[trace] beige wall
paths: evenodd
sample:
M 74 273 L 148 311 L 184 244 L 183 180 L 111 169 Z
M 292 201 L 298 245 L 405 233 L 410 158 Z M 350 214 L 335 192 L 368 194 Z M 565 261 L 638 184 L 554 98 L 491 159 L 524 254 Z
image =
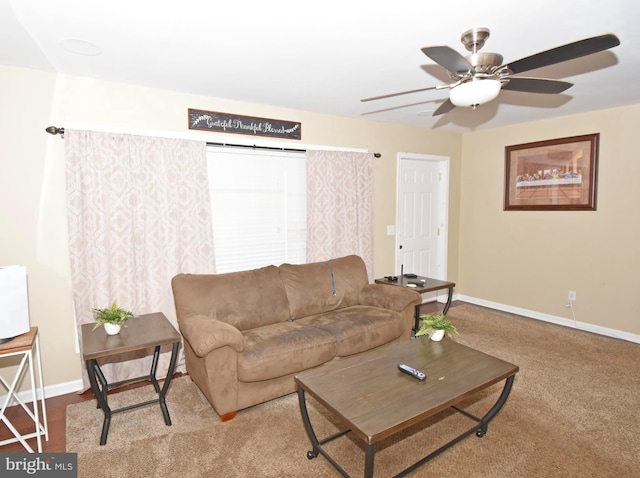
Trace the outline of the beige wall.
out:
M 575 315 L 577 321 L 640 335 L 638 280 L 640 268 L 640 223 L 637 209 L 640 204 L 640 161 L 637 143 L 637 119 L 640 114 L 640 105 L 626 107 L 465 134 L 463 140 L 460 207 L 459 254 L 459 294 L 572 320 L 571 310 L 565 307 L 568 290 L 576 290 Z M 600 132 L 597 211 L 551 211 L 503 211 L 504 173 L 504 146 L 556 138 Z
M 140 131 L 187 133 L 186 116 L 189 107 L 300 121 L 304 129 L 301 143 L 364 149 L 383 154 L 375 163 L 375 276 L 386 275 L 394 270 L 394 238 L 386 235 L 386 226 L 396 222 L 396 157 L 398 152 L 444 155 L 451 158 L 448 261 L 449 279 L 457 282 L 456 294 L 560 317 L 572 318 L 564 306 L 568 289 L 577 291 L 576 320 L 638 335 L 640 328 L 635 316 L 639 301 L 636 289 L 639 261 L 640 226 L 635 208 L 640 202 L 640 188 L 635 187 L 640 167 L 632 125 L 640 112 L 640 105 L 460 135 L 450 133 L 239 102 L 0 66 L 0 265 L 21 264 L 28 268 L 31 322 L 40 328 L 46 386 L 62 384 L 80 379 L 80 357 L 76 353 L 68 262 L 64 192 L 64 141 L 43 132 L 46 126 L 80 123 Z M 504 146 L 590 132 L 601 133 L 597 212 L 503 212 Z M 224 141 L 232 142 L 247 138 L 224 134 Z M 205 139 L 220 140 L 220 136 L 201 133 Z M 260 138 L 255 143 L 266 143 L 270 139 Z
M 26 266 L 29 276 L 31 323 L 40 329 L 45 380 L 46 385 L 61 384 L 80 379 L 80 357 L 76 354 L 70 280 L 68 266 L 64 186 L 64 141 L 43 132 L 48 125 L 64 126 L 74 122 L 123 129 L 191 133 L 187 128 L 187 107 L 298 121 L 302 123 L 302 138 L 300 142 L 291 141 L 293 148 L 300 143 L 365 149 L 383 154 L 375 163 L 375 276 L 385 275 L 394 272 L 395 250 L 394 238 L 386 235 L 386 225 L 395 224 L 396 157 L 398 152 L 422 153 L 451 156 L 451 171 L 449 253 L 449 277 L 456 281 L 459 210 L 458 205 L 460 174 L 461 135 L 358 119 L 349 119 L 306 112 L 206 97 L 0 66 L 0 215 L 2 222 L 0 241 L 0 265 L 21 264 Z M 224 135 L 224 141 L 233 142 L 247 137 Z M 220 140 L 220 136 L 202 133 L 204 139 Z M 270 139 L 256 138 L 258 144 L 267 143 Z
M 46 385 L 62 383 L 80 378 L 80 362 L 75 350 L 74 324 L 68 263 L 66 249 L 66 219 L 62 207 L 64 178 L 62 170 L 49 161 L 48 147 L 55 146 L 61 147 L 61 142 L 50 144 L 43 128 L 49 125 L 57 78 L 54 74 L 22 69 L 0 67 L 0 228 L 0 265 L 20 264 L 27 266 L 31 325 L 39 328 L 42 359 Z

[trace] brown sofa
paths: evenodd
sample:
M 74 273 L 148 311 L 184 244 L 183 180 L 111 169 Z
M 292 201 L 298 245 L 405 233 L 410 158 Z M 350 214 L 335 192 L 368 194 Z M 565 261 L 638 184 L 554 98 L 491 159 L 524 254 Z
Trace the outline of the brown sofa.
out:
M 390 342 L 410 339 L 416 305 L 421 302 L 421 295 L 408 289 L 368 283 L 365 263 L 357 256 L 349 256 L 328 261 L 299 265 L 269 266 L 253 270 L 222 274 L 179 274 L 173 278 L 172 285 L 179 327 L 183 336 L 187 371 L 223 420 L 233 419 L 237 411 L 296 391 L 293 378 L 297 373 L 343 357 L 360 353 Z

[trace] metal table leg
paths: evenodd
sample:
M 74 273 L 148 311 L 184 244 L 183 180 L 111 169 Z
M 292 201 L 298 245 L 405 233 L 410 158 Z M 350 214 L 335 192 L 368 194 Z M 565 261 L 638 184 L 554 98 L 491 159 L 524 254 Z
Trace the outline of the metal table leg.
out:
M 374 466 L 374 454 L 375 452 L 374 445 L 370 444 L 365 444 L 365 461 L 364 478 L 373 478 Z
M 160 393 L 160 388 L 156 376 L 157 367 L 159 358 L 160 350 L 160 346 L 155 346 L 154 352 L 150 371 L 149 378 L 153 385 L 156 393 Z
M 481 428 L 475 433 L 479 437 L 483 437 L 486 433 L 488 424 L 503 407 L 510 393 L 515 378 L 515 374 L 507 378 L 502 392 L 498 400 L 490 410 L 484 416 L 480 421 L 481 423 Z
M 158 395 L 157 399 L 136 404 L 113 410 L 108 406 L 108 393 L 109 385 L 95 358 L 86 361 L 87 370 L 92 391 L 97 401 L 97 407 L 101 409 L 104 414 L 104 418 L 100 441 L 100 445 L 106 444 L 112 415 L 116 413 L 137 408 L 155 403 L 159 403 L 166 426 L 171 426 L 172 424 L 169 412 L 166 403 L 166 397 L 175 369 L 180 342 L 174 342 L 172 348 L 172 352 L 170 362 L 165 380 L 162 388 L 160 388 L 156 375 L 157 367 L 160 351 L 160 346 L 156 346 L 154 351 L 151 370 L 149 375 L 113 384 L 115 386 L 131 382 L 140 381 L 148 378 L 152 383 Z
M 415 308 L 414 327 L 413 325 L 412 333 L 412 337 L 416 337 L 415 336 L 420 327 L 420 315 L 421 305 L 423 304 L 418 304 Z
M 90 383 L 95 398 L 96 398 L 98 408 L 102 409 L 104 416 L 103 424 L 100 441 L 100 445 L 105 445 L 106 443 L 111 417 L 111 409 L 109 408 L 107 398 L 108 384 L 98 365 L 97 360 L 91 359 L 86 361 L 86 365 Z M 97 384 L 99 379 L 101 387 Z
M 443 314 L 446 315 L 451 304 L 452 299 L 453 287 L 449 287 L 451 288 L 448 288 L 448 294 L 447 301 L 445 305 L 443 310 Z
M 165 398 L 169 388 L 175 368 L 177 359 L 180 342 L 175 342 L 172 347 L 172 353 L 169 366 L 168 368 L 167 375 L 162 388 L 159 392 L 159 401 L 165 422 L 166 426 L 171 426 L 172 424 L 169 413 L 166 403 Z
M 299 404 L 304 425 L 313 449 L 307 452 L 307 458 L 310 459 L 316 458 L 321 453 L 343 477 L 349 478 L 349 476 L 345 470 L 322 448 L 322 445 L 335 439 L 345 435 L 351 431 L 349 429 L 343 430 L 322 440 L 318 440 L 314 430 L 310 421 L 306 405 L 305 394 L 304 390 L 300 387 L 298 387 L 297 392 Z M 371 469 L 373 469 L 373 461 L 371 464 Z

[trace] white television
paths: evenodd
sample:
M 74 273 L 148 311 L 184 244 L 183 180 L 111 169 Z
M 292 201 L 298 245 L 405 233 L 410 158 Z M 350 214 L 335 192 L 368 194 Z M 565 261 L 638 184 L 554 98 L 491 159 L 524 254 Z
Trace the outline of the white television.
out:
M 29 308 L 28 301 L 28 289 L 26 267 L 22 266 L 9 266 L 5 267 L 0 267 L 0 343 L 8 342 L 17 336 L 26 333 L 30 330 Z

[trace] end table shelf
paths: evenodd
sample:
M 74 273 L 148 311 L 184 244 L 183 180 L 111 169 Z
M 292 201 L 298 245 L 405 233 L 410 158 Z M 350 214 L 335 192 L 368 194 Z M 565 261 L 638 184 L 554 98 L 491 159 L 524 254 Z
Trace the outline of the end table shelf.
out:
M 83 357 L 85 361 L 92 390 L 100 408 L 105 413 L 100 441 L 100 445 L 106 445 L 111 418 L 113 414 L 157 403 L 159 404 L 167 427 L 171 425 L 171 420 L 165 399 L 175 367 L 181 338 L 179 333 L 162 313 L 153 313 L 134 317 L 127 321 L 127 327 L 123 327 L 119 334 L 109 337 L 102 328 L 93 330 L 94 324 L 82 324 Z M 121 356 L 125 353 L 154 348 L 150 374 L 109 384 L 106 379 L 98 363 L 99 359 Z M 150 379 L 159 398 L 116 409 L 111 409 L 108 404 L 108 390 L 129 383 L 137 382 Z M 170 362 L 164 383 L 161 389 L 156 375 L 161 346 L 172 344 L 172 350 Z

